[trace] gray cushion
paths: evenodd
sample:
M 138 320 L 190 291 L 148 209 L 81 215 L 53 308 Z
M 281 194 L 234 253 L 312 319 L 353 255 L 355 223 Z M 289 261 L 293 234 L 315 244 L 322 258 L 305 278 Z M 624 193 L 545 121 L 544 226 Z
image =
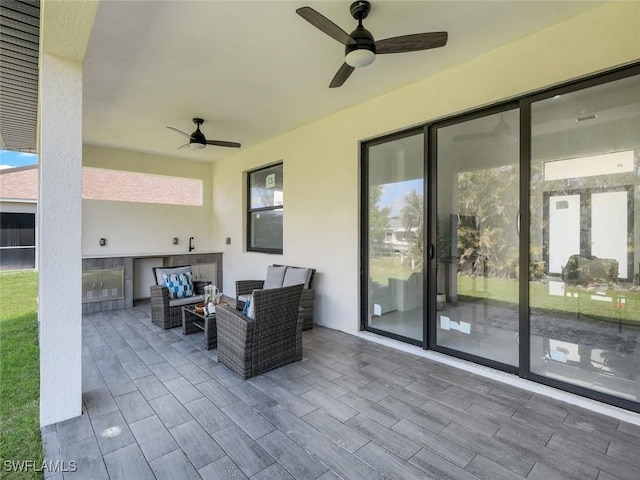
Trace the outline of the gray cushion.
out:
M 264 289 L 268 289 L 281 288 L 283 285 L 283 281 L 285 277 L 286 266 L 267 266 L 267 273 L 263 288 Z
M 204 302 L 205 296 L 203 295 L 192 295 L 194 296 L 184 298 L 172 299 L 169 302 L 169 306 L 172 307 L 189 305 Z
M 247 295 L 240 295 L 237 297 L 239 301 L 246 303 L 248 299 L 253 295 L 249 294 Z
M 192 271 L 192 266 L 181 266 L 179 267 L 174 267 L 156 268 L 155 271 L 156 280 L 156 284 L 160 286 L 165 286 L 164 277 L 163 279 L 163 274 L 174 274 L 190 272 Z
M 309 283 L 311 276 L 311 270 L 307 268 L 287 267 L 282 286 L 285 287 L 295 285 L 303 284 L 305 288 L 309 288 Z

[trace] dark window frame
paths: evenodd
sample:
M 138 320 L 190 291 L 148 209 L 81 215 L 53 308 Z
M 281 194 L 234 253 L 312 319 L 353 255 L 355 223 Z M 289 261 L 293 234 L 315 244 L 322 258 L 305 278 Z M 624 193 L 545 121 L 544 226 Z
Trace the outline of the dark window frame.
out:
M 252 179 L 254 174 L 276 167 L 282 167 L 283 183 L 283 193 L 284 191 L 284 161 L 271 164 L 247 171 L 246 178 L 246 251 L 270 254 L 277 254 L 282 255 L 284 245 L 280 248 L 267 248 L 257 247 L 252 245 L 252 214 L 263 212 L 270 212 L 278 210 L 282 210 L 284 216 L 284 204 L 256 208 L 251 208 L 251 199 Z

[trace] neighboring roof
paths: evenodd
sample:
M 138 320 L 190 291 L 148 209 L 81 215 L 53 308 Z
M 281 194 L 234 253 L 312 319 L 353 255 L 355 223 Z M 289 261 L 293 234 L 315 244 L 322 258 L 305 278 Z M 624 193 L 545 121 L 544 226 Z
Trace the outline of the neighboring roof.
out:
M 161 203 L 177 205 L 202 205 L 202 190 L 194 187 L 190 182 L 197 179 L 173 177 L 135 172 L 125 172 L 83 167 L 83 199 L 88 199 L 150 203 Z M 0 169 L 0 201 L 14 201 L 18 200 L 37 201 L 38 195 L 38 164 L 20 167 Z
M 10 168 L 0 170 L 0 200 L 31 200 L 36 201 L 38 197 L 38 165 L 29 165 L 29 166 Z
M 0 10 L 0 147 L 7 150 L 30 152 L 36 152 L 36 134 L 38 87 L 38 70 L 40 13 L 39 0 L 2 0 Z

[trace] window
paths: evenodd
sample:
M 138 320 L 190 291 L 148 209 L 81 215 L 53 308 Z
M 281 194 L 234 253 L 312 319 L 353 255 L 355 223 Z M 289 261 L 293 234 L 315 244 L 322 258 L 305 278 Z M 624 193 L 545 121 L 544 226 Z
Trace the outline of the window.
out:
M 26 269 L 35 267 L 35 214 L 31 213 L 12 213 L 2 212 L 0 215 L 0 270 Z
M 99 168 L 83 167 L 83 199 L 178 205 L 191 206 L 203 206 L 203 181 L 199 179 L 167 176 L 136 172 L 113 170 Z
M 247 250 L 260 252 L 281 254 L 283 250 L 283 163 L 248 172 L 248 178 L 247 191 L 248 195 L 247 230 Z

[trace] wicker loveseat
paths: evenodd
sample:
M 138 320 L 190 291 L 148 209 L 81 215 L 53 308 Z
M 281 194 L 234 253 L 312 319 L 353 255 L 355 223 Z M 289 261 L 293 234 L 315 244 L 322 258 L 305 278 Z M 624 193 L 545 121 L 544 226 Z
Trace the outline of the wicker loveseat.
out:
M 218 361 L 245 379 L 302 359 L 302 317 L 299 313 L 303 284 L 267 290 L 254 290 L 252 299 L 254 314 L 253 319 L 230 307 L 216 307 Z
M 174 328 L 182 325 L 182 307 L 199 303 L 204 301 L 204 294 L 195 294 L 191 297 L 175 299 L 171 299 L 167 288 L 164 284 L 163 274 L 191 272 L 191 266 L 181 266 L 177 267 L 159 267 L 153 268 L 154 278 L 157 284 L 150 287 L 151 299 L 151 312 L 152 322 L 164 329 Z
M 242 310 L 247 299 L 254 290 L 279 288 L 299 284 L 304 284 L 300 305 L 302 309 L 303 325 L 303 330 L 305 330 L 313 328 L 313 316 L 314 298 L 315 294 L 312 285 L 313 280 L 316 270 L 311 268 L 297 267 L 282 265 L 272 265 L 267 268 L 266 280 L 242 280 L 236 282 L 236 306 L 237 310 Z

